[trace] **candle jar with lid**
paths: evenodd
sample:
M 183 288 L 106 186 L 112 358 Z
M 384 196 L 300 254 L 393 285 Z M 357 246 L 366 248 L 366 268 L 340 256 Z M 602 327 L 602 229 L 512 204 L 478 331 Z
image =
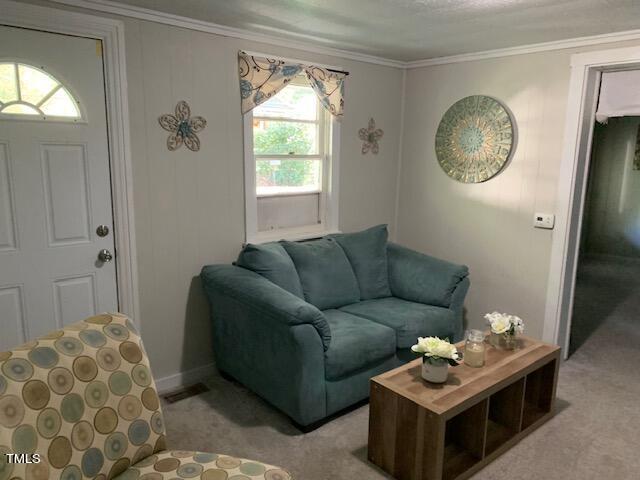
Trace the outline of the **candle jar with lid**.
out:
M 481 330 L 470 330 L 468 333 L 465 345 L 464 358 L 464 363 L 471 367 L 480 367 L 484 366 L 485 360 L 485 353 L 484 332 Z

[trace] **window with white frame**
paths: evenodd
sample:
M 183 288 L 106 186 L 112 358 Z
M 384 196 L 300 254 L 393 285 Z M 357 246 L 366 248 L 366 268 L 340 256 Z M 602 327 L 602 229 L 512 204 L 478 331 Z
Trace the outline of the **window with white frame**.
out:
M 245 115 L 245 162 L 247 234 L 247 242 L 257 242 L 281 239 L 298 239 L 319 236 L 337 230 L 337 140 L 339 125 L 322 105 L 305 77 L 298 77 L 275 95 Z

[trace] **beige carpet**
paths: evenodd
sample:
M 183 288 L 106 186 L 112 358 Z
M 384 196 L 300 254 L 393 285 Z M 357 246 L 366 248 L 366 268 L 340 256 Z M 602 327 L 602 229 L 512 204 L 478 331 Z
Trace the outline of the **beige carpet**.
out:
M 590 267 L 582 278 L 578 293 L 583 303 L 576 307 L 583 321 L 575 321 L 576 330 L 588 329 L 590 336 L 580 336 L 578 349 L 561 368 L 558 391 L 560 412 L 550 421 L 473 477 L 477 479 L 494 479 L 527 480 L 531 479 L 632 480 L 640 477 L 640 287 L 630 288 L 629 281 L 640 282 L 638 272 L 626 266 L 596 265 Z M 331 479 L 362 480 L 391 478 L 366 461 L 368 405 L 340 417 L 308 434 L 302 434 L 291 425 L 288 419 L 256 396 L 239 385 L 216 376 L 207 383 L 212 391 L 164 407 L 170 446 L 181 449 L 206 450 L 259 460 L 283 466 L 292 472 L 296 480 L 327 480 Z M 607 289 L 611 303 L 606 307 L 592 297 L 594 282 Z

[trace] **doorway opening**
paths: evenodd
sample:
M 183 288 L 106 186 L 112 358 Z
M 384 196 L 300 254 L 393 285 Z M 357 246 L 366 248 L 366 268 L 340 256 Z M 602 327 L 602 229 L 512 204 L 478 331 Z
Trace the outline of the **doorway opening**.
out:
M 636 328 L 634 324 L 640 304 L 640 116 L 624 116 L 608 118 L 608 123 L 595 122 L 591 155 L 583 213 L 569 345 L 569 356 L 579 350 L 586 354 L 602 345 L 602 336 L 627 337 Z M 633 101 L 630 95 L 626 101 Z
M 560 164 L 557 197 L 556 228 L 553 235 L 547 294 L 543 340 L 562 346 L 564 359 L 589 337 L 590 327 L 583 327 L 583 333 L 575 336 L 570 350 L 572 323 L 585 307 L 576 303 L 576 280 L 580 271 L 582 283 L 578 287 L 587 294 L 583 298 L 593 297 L 589 285 L 611 283 L 611 279 L 594 279 L 592 270 L 602 273 L 606 268 L 583 266 L 580 261 L 593 256 L 594 238 L 589 239 L 590 223 L 589 210 L 596 207 L 593 200 L 589 200 L 588 192 L 602 191 L 596 185 L 596 174 L 598 161 L 591 162 L 592 155 L 605 155 L 607 142 L 600 138 L 607 135 L 620 135 L 617 127 L 624 126 L 630 131 L 640 120 L 634 118 L 613 120 L 610 127 L 597 127 L 595 122 L 621 117 L 640 117 L 640 56 L 640 46 L 575 54 L 571 58 L 571 71 L 566 116 L 564 149 Z M 634 140 L 627 142 L 628 153 L 624 157 L 625 167 L 633 169 L 638 131 Z M 606 326 L 597 329 L 611 340 L 613 335 L 627 335 L 618 329 L 607 332 Z M 627 173 L 624 185 L 631 189 L 630 180 L 637 172 Z M 609 80 L 616 77 L 623 80 L 619 85 Z M 614 189 L 618 197 L 618 208 L 620 208 L 620 189 Z M 630 263 L 624 260 L 625 256 L 617 255 L 626 266 Z M 615 302 L 614 296 L 610 295 L 605 300 Z M 608 99 L 606 91 L 615 93 Z M 621 281 L 624 275 L 618 274 L 617 281 Z M 635 75 L 635 78 L 626 78 L 627 74 Z M 604 88 L 608 82 L 614 88 Z M 613 261 L 615 255 L 606 258 Z M 618 212 L 617 218 L 625 216 Z M 616 288 L 616 295 L 622 290 Z

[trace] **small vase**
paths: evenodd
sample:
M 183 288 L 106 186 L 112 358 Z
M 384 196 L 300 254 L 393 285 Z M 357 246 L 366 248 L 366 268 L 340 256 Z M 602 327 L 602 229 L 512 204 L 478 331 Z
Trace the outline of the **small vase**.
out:
M 423 379 L 432 383 L 443 383 L 447 381 L 449 364 L 446 360 L 438 359 L 440 360 L 428 360 L 428 357 L 423 357 L 422 372 L 422 377 Z
M 504 334 L 497 334 L 491 331 L 490 341 L 491 345 L 499 349 L 506 350 L 516 350 L 518 343 L 516 335 Z

